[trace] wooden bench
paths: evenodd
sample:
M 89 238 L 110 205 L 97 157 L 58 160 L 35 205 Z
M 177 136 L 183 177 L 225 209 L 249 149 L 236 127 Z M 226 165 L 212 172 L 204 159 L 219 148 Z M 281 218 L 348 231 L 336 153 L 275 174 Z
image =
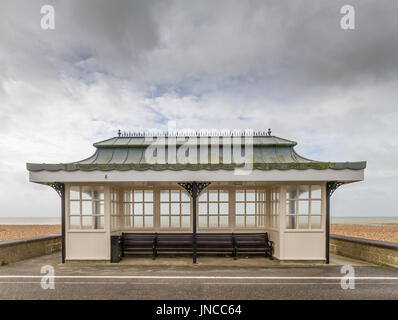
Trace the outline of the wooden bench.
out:
M 233 234 L 217 233 L 201 233 L 196 235 L 197 247 L 197 253 L 231 253 L 233 256 L 235 252 L 233 242 Z
M 231 253 L 235 260 L 238 254 L 242 253 L 249 254 L 257 253 L 258 254 L 264 254 L 272 259 L 273 249 L 273 242 L 269 240 L 268 233 L 200 233 L 196 235 L 196 253 Z M 172 253 L 194 253 L 194 238 L 192 233 L 122 233 L 122 258 L 125 254 L 144 253 L 151 252 L 154 260 L 158 254 L 163 252 Z
M 160 233 L 155 236 L 156 240 L 155 251 L 155 258 L 159 252 L 166 252 L 181 253 L 179 252 L 189 253 L 193 251 L 193 233 Z
M 268 237 L 268 233 L 237 233 L 233 235 L 234 241 L 234 246 L 236 251 L 235 253 L 235 257 L 240 253 L 263 253 L 266 257 L 268 256 L 272 261 L 273 247 L 273 241 L 270 241 Z
M 155 258 L 156 234 L 152 233 L 122 233 L 122 258 L 126 254 L 143 253 L 152 252 L 153 258 Z

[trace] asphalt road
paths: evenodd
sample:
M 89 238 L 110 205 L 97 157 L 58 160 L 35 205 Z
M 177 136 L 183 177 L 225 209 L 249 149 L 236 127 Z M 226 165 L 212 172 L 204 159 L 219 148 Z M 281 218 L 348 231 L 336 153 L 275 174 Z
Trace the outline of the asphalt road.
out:
M 197 268 L 187 267 L 145 267 L 122 265 L 61 265 L 58 260 L 60 255 L 56 254 L 16 263 L 10 266 L 0 267 L 0 299 L 240 299 L 244 300 L 267 299 L 398 299 L 398 269 L 361 265 L 355 267 L 354 289 L 343 289 L 341 285 L 341 266 L 291 267 L 249 268 L 201 267 Z M 41 269 L 42 265 L 51 265 L 55 268 L 54 289 L 43 289 L 41 285 L 42 278 Z

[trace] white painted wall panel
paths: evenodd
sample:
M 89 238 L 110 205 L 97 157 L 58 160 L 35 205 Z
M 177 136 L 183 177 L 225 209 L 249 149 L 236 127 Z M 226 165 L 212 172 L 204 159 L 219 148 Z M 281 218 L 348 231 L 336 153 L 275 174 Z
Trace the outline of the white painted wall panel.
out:
M 66 260 L 110 260 L 110 240 L 107 232 L 94 232 L 67 232 L 67 251 Z
M 283 251 L 283 256 L 279 259 L 284 260 L 325 260 L 325 232 L 284 232 Z

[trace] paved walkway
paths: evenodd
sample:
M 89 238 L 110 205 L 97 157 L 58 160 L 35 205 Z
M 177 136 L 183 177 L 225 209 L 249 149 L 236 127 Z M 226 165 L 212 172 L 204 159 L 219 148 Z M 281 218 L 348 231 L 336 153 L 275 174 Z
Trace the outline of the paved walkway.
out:
M 205 264 L 206 260 L 202 257 L 201 264 L 195 266 L 191 264 L 181 265 L 185 258 L 159 258 L 151 265 L 135 265 L 127 259 L 123 263 L 117 264 L 97 263 L 61 264 L 59 253 L 18 262 L 8 266 L 0 267 L 0 299 L 398 299 L 398 270 L 376 266 L 345 258 L 334 256 L 331 265 L 273 265 L 271 261 L 266 267 L 254 263 L 256 259 L 251 260 L 249 265 L 236 265 L 228 267 L 228 258 L 214 256 L 211 264 Z M 355 267 L 355 289 L 341 289 L 341 266 L 347 263 Z M 45 265 L 52 265 L 55 270 L 55 289 L 43 290 L 40 285 L 41 277 L 40 269 Z M 241 264 L 247 263 L 252 258 L 242 259 Z M 168 260 L 168 265 L 163 264 Z

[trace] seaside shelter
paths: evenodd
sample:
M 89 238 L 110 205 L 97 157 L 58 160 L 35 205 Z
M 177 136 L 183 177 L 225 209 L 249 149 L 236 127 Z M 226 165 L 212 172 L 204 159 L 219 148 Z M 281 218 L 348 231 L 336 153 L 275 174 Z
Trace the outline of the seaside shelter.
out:
M 295 152 L 296 142 L 271 135 L 271 131 L 262 132 L 244 131 L 143 132 L 123 133 L 119 132 L 115 137 L 95 143 L 96 152 L 87 159 L 70 163 L 49 164 L 27 163 L 30 182 L 52 186 L 61 197 L 62 227 L 62 262 L 70 260 L 105 260 L 115 262 L 119 261 L 124 249 L 126 237 L 134 235 L 137 242 L 130 247 L 144 252 L 149 240 L 155 257 L 162 247 L 162 241 L 169 239 L 173 244 L 170 251 L 182 251 L 192 253 L 195 263 L 197 254 L 201 252 L 201 238 L 209 245 L 208 250 L 214 252 L 224 252 L 229 245 L 229 234 L 236 254 L 236 240 L 243 236 L 243 248 L 250 240 L 250 235 L 265 234 L 272 245 L 272 257 L 281 260 L 308 260 L 329 263 L 329 243 L 330 197 L 338 186 L 363 180 L 366 162 L 329 162 L 309 160 Z M 252 251 L 256 252 L 256 243 L 261 247 L 260 239 L 251 243 Z

